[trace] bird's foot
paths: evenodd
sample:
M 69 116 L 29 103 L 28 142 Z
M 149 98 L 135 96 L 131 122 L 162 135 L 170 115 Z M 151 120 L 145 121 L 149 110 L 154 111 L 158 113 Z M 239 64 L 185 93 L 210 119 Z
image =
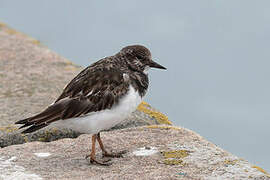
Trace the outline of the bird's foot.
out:
M 89 160 L 90 164 L 94 164 L 104 166 L 109 166 L 113 164 L 110 162 L 112 160 L 108 158 L 104 160 L 100 161 L 96 160 L 96 159 L 91 157 L 91 155 L 86 155 L 85 159 L 86 159 L 90 158 L 90 162 Z
M 110 162 L 109 163 L 110 159 L 108 159 L 104 161 L 99 161 L 95 159 L 90 158 L 90 163 L 93 164 L 104 166 L 109 166 L 113 164 Z
M 104 153 L 103 151 L 103 155 L 102 153 L 103 157 L 105 157 L 120 158 L 122 158 L 124 153 L 125 154 L 129 151 L 126 150 L 121 151 L 116 153 L 109 153 L 105 151 Z

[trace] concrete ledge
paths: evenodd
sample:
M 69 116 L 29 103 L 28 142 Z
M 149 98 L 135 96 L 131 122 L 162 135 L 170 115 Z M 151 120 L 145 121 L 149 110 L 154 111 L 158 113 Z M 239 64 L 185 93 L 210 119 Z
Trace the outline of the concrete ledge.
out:
M 122 158 L 116 158 L 112 159 L 113 165 L 107 167 L 92 165 L 85 159 L 85 155 L 90 153 L 91 135 L 84 134 L 74 139 L 68 139 L 68 138 L 46 143 L 42 142 L 34 142 L 10 146 L 0 149 L 0 179 L 8 179 L 13 177 L 29 179 L 29 177 L 35 177 L 34 179 L 110 179 L 183 179 L 187 180 L 194 179 L 198 180 L 203 179 L 207 180 L 216 179 L 258 179 L 264 180 L 269 179 L 269 175 L 261 169 L 253 166 L 243 159 L 237 157 L 225 151 L 213 144 L 209 142 L 199 135 L 191 131 L 181 127 L 156 125 L 124 129 L 100 133 L 104 143 L 107 149 L 115 151 L 128 150 L 128 153 Z M 101 152 L 97 145 L 97 159 L 101 159 Z
M 4 24 L 0 22 L 0 99 L 1 103 L 0 110 L 0 147 L 6 147 L 0 149 L 0 172 L 0 179 L 10 179 L 14 178 L 29 179 L 39 179 L 43 178 L 50 179 L 80 179 L 85 178 L 102 179 L 119 179 L 123 177 L 127 179 L 202 179 L 270 179 L 270 175 L 261 168 L 231 154 L 214 145 L 192 131 L 179 127 L 172 126 L 168 118 L 145 102 L 139 105 L 138 109 L 122 123 L 111 129 L 116 131 L 103 132 L 105 145 L 119 150 L 126 148 L 130 152 L 122 159 L 113 159 L 114 165 L 108 168 L 89 165 L 81 155 L 89 152 L 90 135 L 84 135 L 68 130 L 52 127 L 27 135 L 20 134 L 17 127 L 13 125 L 15 121 L 28 117 L 39 112 L 55 100 L 65 86 L 82 68 L 74 64 L 45 47 L 39 41 L 25 35 L 10 28 Z M 142 128 L 136 126 L 148 125 Z M 31 141 L 43 141 L 41 142 L 29 142 Z M 158 124 L 168 124 L 162 126 Z M 19 145 L 13 144 L 26 143 Z M 115 130 L 124 128 L 123 130 Z M 68 139 L 77 137 L 76 139 Z

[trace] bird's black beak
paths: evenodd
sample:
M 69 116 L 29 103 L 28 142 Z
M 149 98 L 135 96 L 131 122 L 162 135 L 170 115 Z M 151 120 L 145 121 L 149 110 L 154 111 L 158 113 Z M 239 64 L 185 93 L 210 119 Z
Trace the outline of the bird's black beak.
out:
M 157 63 L 152 60 L 150 60 L 149 66 L 153 68 L 166 69 L 165 67 Z

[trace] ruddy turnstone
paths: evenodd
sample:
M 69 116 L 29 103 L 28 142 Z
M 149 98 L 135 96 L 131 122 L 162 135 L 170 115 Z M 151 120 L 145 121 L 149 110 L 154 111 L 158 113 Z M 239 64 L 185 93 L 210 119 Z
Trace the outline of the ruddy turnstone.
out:
M 16 122 L 16 124 L 24 124 L 19 128 L 27 128 L 21 133 L 31 133 L 44 127 L 52 123 L 55 123 L 63 127 L 72 129 L 79 132 L 92 134 L 92 148 L 91 153 L 86 157 L 90 157 L 90 162 L 102 165 L 107 165 L 110 163 L 96 160 L 95 153 L 95 144 L 97 139 L 104 157 L 121 157 L 124 152 L 114 153 L 110 153 L 106 151 L 100 137 L 100 131 L 108 129 L 114 126 L 123 120 L 134 111 L 141 102 L 148 88 L 148 72 L 149 68 L 153 68 L 166 69 L 166 68 L 153 61 L 149 50 L 145 47 L 141 45 L 133 45 L 125 47 L 119 52 L 113 56 L 106 57 L 94 63 L 83 70 L 65 87 L 61 95 L 57 98 L 55 102 L 40 113 L 36 115 Z

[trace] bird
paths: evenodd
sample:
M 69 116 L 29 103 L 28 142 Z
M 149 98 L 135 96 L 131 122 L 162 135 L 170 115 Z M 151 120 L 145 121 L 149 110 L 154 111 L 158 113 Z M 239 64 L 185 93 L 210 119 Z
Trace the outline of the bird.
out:
M 17 121 L 15 124 L 20 124 L 19 129 L 26 128 L 21 132 L 24 134 L 33 132 L 52 124 L 71 129 L 83 133 L 92 134 L 92 144 L 90 154 L 85 157 L 90 159 L 90 163 L 100 165 L 109 165 L 108 161 L 96 160 L 96 141 L 98 141 L 103 157 L 120 158 L 127 151 L 123 151 L 116 153 L 108 152 L 104 146 L 100 136 L 100 132 L 111 128 L 122 121 L 134 111 L 141 102 L 147 91 L 149 84 L 148 72 L 149 68 L 167 69 L 153 60 L 152 61 L 151 51 L 142 45 L 131 45 L 123 48 L 115 55 L 106 57 L 99 60 L 84 69 L 64 87 L 63 91 L 55 101 L 41 112 L 31 117 Z

